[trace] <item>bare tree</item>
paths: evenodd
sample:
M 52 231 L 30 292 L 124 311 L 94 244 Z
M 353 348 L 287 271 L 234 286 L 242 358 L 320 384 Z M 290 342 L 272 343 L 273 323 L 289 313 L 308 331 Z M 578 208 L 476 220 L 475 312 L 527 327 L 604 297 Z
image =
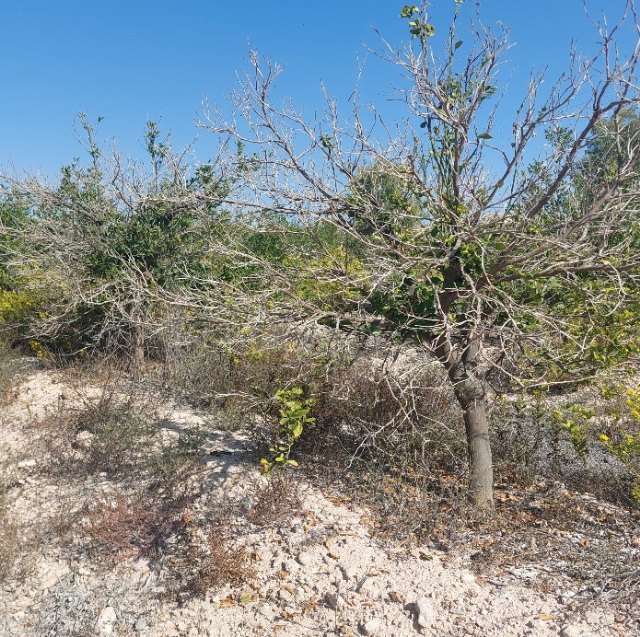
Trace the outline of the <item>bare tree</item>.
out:
M 208 237 L 220 215 L 218 207 L 236 179 L 235 168 L 223 159 L 224 148 L 217 159 L 206 164 L 194 165 L 187 152 L 176 153 L 153 122 L 147 123 L 146 140 L 149 162 L 136 163 L 126 160 L 116 151 L 108 157 L 96 141 L 94 127 L 81 115 L 90 162 L 86 167 L 77 161 L 63 168 L 60 183 L 50 184 L 37 177 L 21 180 L 4 178 L 11 186 L 10 199 L 29 209 L 27 221 L 14 227 L 0 226 L 3 236 L 15 239 L 7 259 L 20 281 L 21 292 L 36 301 L 37 317 L 32 316 L 27 335 L 64 354 L 76 355 L 80 351 L 106 351 L 124 355 L 133 371 L 138 370 L 149 350 L 149 343 L 170 326 L 169 307 L 162 302 L 164 292 L 186 287 L 208 267 L 204 260 Z
M 357 105 L 345 125 L 335 103 L 328 100 L 325 119 L 308 122 L 289 105 L 278 106 L 271 92 L 281 69 L 252 54 L 252 70 L 235 97 L 240 123 L 226 123 L 210 115 L 205 123 L 212 131 L 231 135 L 248 146 L 254 165 L 241 196 L 235 197 L 236 223 L 253 232 L 282 236 L 288 254 L 277 257 L 254 249 L 236 233 L 214 247 L 237 266 L 227 284 L 225 305 L 253 322 L 310 323 L 367 335 L 385 333 L 391 340 L 414 343 L 443 363 L 464 416 L 468 445 L 471 499 L 481 507 L 493 504 L 493 471 L 487 412 L 490 383 L 494 378 L 524 386 L 562 384 L 584 379 L 604 365 L 622 362 L 632 351 L 629 332 L 619 326 L 630 297 L 637 294 L 640 259 L 638 248 L 638 127 L 620 136 L 620 119 L 640 105 L 637 78 L 640 45 L 624 56 L 616 45 L 619 30 L 630 27 L 640 36 L 634 4 L 628 1 L 623 18 L 611 29 L 599 23 L 600 49 L 591 59 L 570 53 L 567 71 L 547 90 L 541 74 L 531 76 L 528 92 L 513 115 L 510 134 L 496 132 L 496 119 L 501 107 L 498 71 L 508 44 L 506 33 L 493 33 L 476 20 L 472 43 L 459 42 L 457 25 L 462 3 L 458 3 L 443 51 L 436 50 L 427 4 L 403 9 L 413 36 L 412 44 L 398 51 L 387 45 L 385 54 L 407 78 L 408 123 L 387 127 L 374 108 L 364 113 Z M 596 188 L 585 189 L 585 170 L 597 135 L 606 135 L 612 142 L 598 146 L 609 169 Z

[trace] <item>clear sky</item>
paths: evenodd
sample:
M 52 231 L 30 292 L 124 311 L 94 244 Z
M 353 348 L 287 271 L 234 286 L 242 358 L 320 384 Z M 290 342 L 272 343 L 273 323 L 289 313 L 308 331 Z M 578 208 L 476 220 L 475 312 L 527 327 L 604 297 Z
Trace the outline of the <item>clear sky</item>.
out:
M 408 37 L 406 23 L 399 18 L 402 0 L 326 0 L 313 2 L 200 0 L 102 0 L 0 0 L 0 50 L 2 93 L 0 104 L 0 171 L 21 173 L 38 171 L 55 178 L 58 168 L 83 152 L 77 141 L 77 113 L 86 112 L 92 120 L 104 116 L 99 137 L 116 143 L 126 154 L 140 155 L 145 121 L 160 120 L 163 131 L 171 131 L 178 146 L 199 134 L 195 124 L 204 98 L 228 110 L 230 93 L 237 84 L 237 75 L 247 70 L 247 48 L 254 47 L 286 68 L 279 89 L 310 115 L 322 108 L 321 80 L 331 94 L 344 101 L 351 95 L 357 74 L 357 60 L 367 57 L 366 47 L 381 48 L 374 26 L 395 46 Z M 502 78 L 519 97 L 531 69 L 549 66 L 551 77 L 562 71 L 572 39 L 581 50 L 592 51 L 598 35 L 583 13 L 583 0 L 482 0 L 479 14 L 490 27 L 501 21 L 510 27 L 513 44 Z M 385 103 L 402 80 L 392 68 L 369 55 L 361 91 L 367 100 Z M 607 14 L 613 22 L 624 9 L 624 0 L 589 0 L 592 15 Z M 444 32 L 454 0 L 432 0 L 431 21 Z M 627 31 L 623 44 L 630 47 L 635 37 Z M 463 11 L 470 13 L 477 3 L 467 0 Z M 206 154 L 206 134 L 197 149 Z

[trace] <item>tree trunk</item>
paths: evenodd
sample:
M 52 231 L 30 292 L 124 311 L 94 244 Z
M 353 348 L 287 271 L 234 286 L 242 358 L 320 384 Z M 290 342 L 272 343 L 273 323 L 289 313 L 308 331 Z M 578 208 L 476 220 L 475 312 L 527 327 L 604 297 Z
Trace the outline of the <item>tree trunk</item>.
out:
M 478 380 L 467 378 L 454 384 L 454 392 L 459 403 L 462 407 L 468 447 L 469 469 L 469 497 L 474 504 L 482 508 L 491 508 L 493 504 L 493 474 L 492 455 L 489 436 L 486 399 L 483 384 Z
M 448 367 L 449 378 L 453 384 L 453 390 L 463 413 L 465 430 L 467 435 L 467 449 L 469 457 L 469 498 L 477 507 L 488 508 L 493 507 L 493 461 L 491 457 L 491 444 L 489 440 L 489 421 L 487 417 L 487 403 L 485 387 L 482 381 L 471 372 L 467 366 L 475 369 L 475 348 L 468 348 L 464 356 Z

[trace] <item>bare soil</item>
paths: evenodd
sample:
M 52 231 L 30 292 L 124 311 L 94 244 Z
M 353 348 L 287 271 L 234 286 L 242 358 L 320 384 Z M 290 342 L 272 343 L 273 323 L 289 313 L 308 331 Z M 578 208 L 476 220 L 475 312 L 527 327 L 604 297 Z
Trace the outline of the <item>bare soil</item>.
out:
M 152 406 L 161 417 L 158 432 L 139 454 L 140 465 L 166 443 L 176 444 L 184 436 L 200 432 L 198 465 L 186 474 L 178 495 L 158 494 L 157 505 L 150 478 L 133 470 L 89 472 L 72 469 L 84 466 L 95 439 L 81 431 L 72 445 L 68 475 L 53 470 L 60 452 L 49 424 L 66 412 L 60 404 L 78 399 L 63 372 L 31 371 L 0 412 L 0 633 L 3 637 L 104 636 L 183 637 L 339 635 L 475 637 L 640 635 L 635 593 L 640 579 L 640 543 L 638 517 L 626 510 L 555 484 L 535 483 L 527 489 L 498 485 L 496 515 L 413 542 L 394 542 L 390 535 L 378 532 L 380 510 L 338 488 L 333 491 L 300 472 L 274 486 L 260 475 L 250 428 L 231 431 L 167 397 L 158 395 Z M 99 396 L 100 387 L 87 384 L 84 400 Z

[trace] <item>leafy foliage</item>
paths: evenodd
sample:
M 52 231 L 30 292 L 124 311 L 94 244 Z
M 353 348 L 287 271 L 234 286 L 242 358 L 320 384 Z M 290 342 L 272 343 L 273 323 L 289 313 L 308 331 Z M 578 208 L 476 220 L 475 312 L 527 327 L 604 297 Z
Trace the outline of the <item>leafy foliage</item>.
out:
M 260 462 L 264 472 L 270 474 L 276 466 L 287 467 L 297 467 L 298 463 L 291 455 L 294 446 L 303 433 L 305 428 L 315 423 L 315 419 L 309 415 L 316 401 L 311 398 L 303 398 L 303 390 L 299 387 L 285 390 L 279 390 L 273 399 L 280 405 L 280 417 L 279 424 L 274 445 L 269 450 L 272 455 L 269 459 L 263 458 Z

